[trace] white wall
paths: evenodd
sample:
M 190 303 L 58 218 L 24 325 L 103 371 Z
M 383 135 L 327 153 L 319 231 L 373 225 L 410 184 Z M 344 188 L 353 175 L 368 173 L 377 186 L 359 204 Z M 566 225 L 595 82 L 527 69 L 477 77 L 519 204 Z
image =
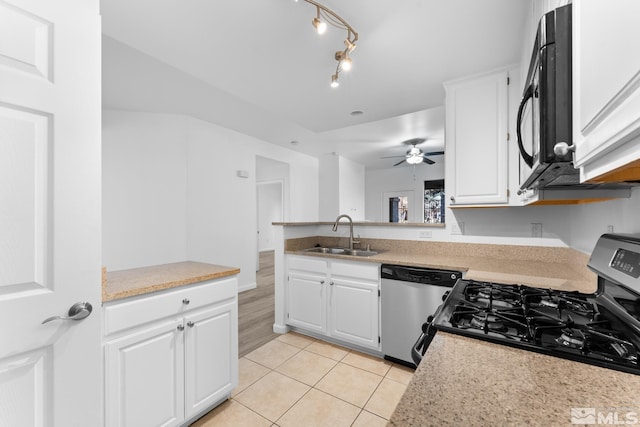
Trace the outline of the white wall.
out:
M 320 160 L 319 203 L 319 218 L 323 221 L 333 221 L 340 214 L 339 197 L 339 163 L 338 156 L 334 155 L 324 155 Z
M 259 233 L 258 238 L 258 250 L 263 251 L 274 250 L 275 246 L 275 231 L 272 222 L 281 222 L 283 214 L 282 209 L 282 182 L 258 183 L 257 187 L 258 195 L 258 229 Z
M 292 221 L 318 221 L 318 159 L 286 149 L 210 123 L 184 116 L 107 110 L 103 114 L 103 168 L 104 172 L 103 209 L 103 258 L 107 271 L 186 260 L 191 260 L 240 267 L 240 288 L 255 286 L 255 255 L 257 251 L 256 156 L 276 159 L 290 164 L 290 213 Z M 237 170 L 249 171 L 249 178 L 237 177 Z
M 347 214 L 354 220 L 361 221 L 365 219 L 365 170 L 364 165 L 341 156 L 338 157 L 339 164 L 339 213 L 335 215 L 342 214 Z
M 373 170 L 367 170 L 365 174 L 365 204 L 366 220 L 376 222 L 388 222 L 388 207 L 383 199 L 383 193 L 407 191 L 412 191 L 414 195 L 414 201 L 409 207 L 411 217 L 415 219 L 411 222 L 422 222 L 423 212 L 423 201 L 424 181 L 442 179 L 444 178 L 444 156 L 433 157 L 436 163 L 432 165 L 422 164 L 416 166 L 400 165 L 389 169 Z
M 103 234 L 103 264 L 110 271 L 186 260 L 187 254 L 186 217 L 187 160 L 186 133 L 186 118 L 182 116 L 155 114 L 135 114 L 105 110 L 103 114 L 102 147 L 103 187 L 102 219 Z
M 640 210 L 640 188 L 636 187 L 632 191 L 630 199 L 621 199 L 604 202 L 573 206 L 573 214 L 568 224 L 571 231 L 570 237 L 571 247 L 590 254 L 599 236 L 607 231 L 609 225 L 613 226 L 614 233 L 632 234 L 640 233 L 640 220 L 638 219 Z

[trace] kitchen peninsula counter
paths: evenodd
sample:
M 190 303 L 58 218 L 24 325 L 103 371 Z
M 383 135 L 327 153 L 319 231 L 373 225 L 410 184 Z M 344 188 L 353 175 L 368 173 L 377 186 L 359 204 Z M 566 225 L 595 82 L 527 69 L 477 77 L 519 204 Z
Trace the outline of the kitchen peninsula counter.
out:
M 417 427 L 436 426 L 567 426 L 572 425 L 572 413 L 576 422 L 594 411 L 605 416 L 613 412 L 622 423 L 640 414 L 640 376 L 470 338 L 438 331 L 431 343 L 387 426 Z
M 103 268 L 102 291 L 102 301 L 105 302 L 167 289 L 199 282 L 221 278 L 237 274 L 241 271 L 237 268 L 191 261 L 173 263 L 109 272 Z

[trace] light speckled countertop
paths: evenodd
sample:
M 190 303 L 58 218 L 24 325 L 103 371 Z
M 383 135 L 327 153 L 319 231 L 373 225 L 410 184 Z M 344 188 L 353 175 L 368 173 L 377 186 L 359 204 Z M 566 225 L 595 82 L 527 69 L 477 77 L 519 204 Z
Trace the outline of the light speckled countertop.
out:
M 395 427 L 457 426 L 571 426 L 571 408 L 592 408 L 606 417 L 611 410 L 617 412 L 621 421 L 627 414 L 640 416 L 640 376 L 634 375 L 466 337 L 438 331 L 388 424 Z M 334 255 L 321 255 L 331 258 L 458 270 L 465 271 L 465 278 L 513 284 L 520 284 L 591 293 L 597 289 L 597 276 L 587 268 L 588 255 L 570 248 L 436 242 L 401 241 L 366 239 L 365 243 L 381 253 L 365 258 Z M 288 254 L 305 254 L 302 250 L 318 244 L 329 247 L 344 246 L 344 241 L 318 236 L 288 240 L 284 246 Z
M 146 267 L 108 272 L 103 268 L 102 293 L 102 301 L 105 302 L 185 285 L 224 277 L 237 274 L 241 271 L 237 268 L 190 261 L 180 262 Z
M 587 268 L 588 255 L 570 248 L 466 243 L 409 241 L 380 239 L 361 239 L 361 246 L 369 244 L 372 250 L 379 251 L 377 255 L 364 257 L 304 252 L 304 249 L 310 248 L 318 244 L 325 247 L 343 247 L 346 239 L 318 236 L 286 240 L 285 245 L 285 253 L 359 261 L 456 270 L 465 272 L 465 278 L 477 280 L 542 287 L 549 287 L 562 290 L 575 290 L 587 293 L 594 292 L 597 288 L 597 276 Z
M 571 425 L 571 408 L 591 408 L 606 415 L 610 412 L 617 412 L 620 422 L 633 412 L 640 415 L 640 376 L 603 368 L 466 337 L 438 332 L 431 343 L 387 426 L 410 427 L 447 426 L 535 426 L 546 427 Z

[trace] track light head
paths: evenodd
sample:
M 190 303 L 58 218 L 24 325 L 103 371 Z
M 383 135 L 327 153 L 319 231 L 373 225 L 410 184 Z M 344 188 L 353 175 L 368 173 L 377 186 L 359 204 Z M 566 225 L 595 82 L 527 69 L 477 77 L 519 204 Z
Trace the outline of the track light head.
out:
M 331 88 L 337 88 L 339 85 L 338 76 L 337 74 L 333 74 L 331 80 L 331 85 L 330 83 Z

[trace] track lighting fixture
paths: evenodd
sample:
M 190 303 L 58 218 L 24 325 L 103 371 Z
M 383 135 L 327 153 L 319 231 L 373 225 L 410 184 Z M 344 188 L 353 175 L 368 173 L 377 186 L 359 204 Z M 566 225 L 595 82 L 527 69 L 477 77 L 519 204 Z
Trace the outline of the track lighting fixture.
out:
M 352 67 L 352 61 L 349 55 L 356 47 L 356 43 L 358 39 L 358 33 L 342 18 L 334 12 L 325 6 L 313 0 L 303 0 L 316 7 L 316 17 L 312 20 L 312 24 L 318 34 L 323 34 L 327 28 L 327 23 L 336 28 L 344 30 L 348 33 L 344 41 L 345 49 L 336 52 L 334 56 L 337 63 L 335 74 L 331 75 L 331 87 L 335 88 L 339 86 L 338 78 L 340 71 L 349 71 Z
M 339 85 L 338 76 L 339 75 L 335 74 L 333 76 L 332 74 L 331 85 L 329 85 L 333 88 L 337 88 Z

